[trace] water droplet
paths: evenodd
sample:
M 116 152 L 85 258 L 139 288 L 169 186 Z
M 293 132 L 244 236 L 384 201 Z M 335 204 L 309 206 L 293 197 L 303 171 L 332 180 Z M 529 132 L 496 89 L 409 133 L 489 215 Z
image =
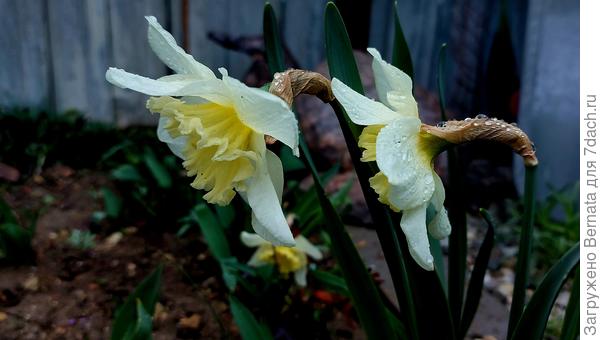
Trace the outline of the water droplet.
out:
M 478 123 L 474 123 L 474 126 L 479 126 L 479 124 Z
M 494 117 L 493 119 L 492 117 L 492 121 L 496 121 L 498 119 Z
M 483 119 L 488 118 L 487 115 L 483 114 L 478 114 L 475 118 L 479 119 Z
M 506 127 L 506 124 L 501 124 L 501 127 L 504 128 Z
M 484 124 L 487 126 L 493 125 L 492 124 L 492 122 L 488 121 L 487 120 Z
M 448 124 L 444 121 L 440 121 L 442 122 L 438 122 L 436 125 L 437 127 L 441 127 L 442 128 L 446 127 L 446 124 Z
M 511 123 L 509 124 L 515 127 L 517 127 L 517 123 L 513 122 L 514 123 Z
M 506 131 L 509 132 L 512 130 L 509 128 L 507 128 Z
M 469 117 L 467 117 L 466 119 L 465 117 L 465 121 L 469 121 L 473 119 Z
M 531 143 L 531 147 L 534 152 L 536 151 L 536 148 L 534 143 Z

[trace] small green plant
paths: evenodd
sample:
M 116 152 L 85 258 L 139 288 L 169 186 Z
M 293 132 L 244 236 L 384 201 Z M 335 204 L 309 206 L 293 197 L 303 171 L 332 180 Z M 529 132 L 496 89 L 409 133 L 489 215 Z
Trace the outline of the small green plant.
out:
M 87 250 L 91 249 L 95 247 L 95 237 L 97 236 L 88 230 L 73 229 L 67 241 L 70 246 L 74 248 L 83 250 Z
M 31 244 L 35 231 L 35 227 L 37 219 L 37 215 L 33 216 L 28 227 L 24 227 L 19 221 L 8 204 L 0 196 L 0 264 L 7 264 L 11 265 L 28 264 L 35 262 L 35 253 Z
M 160 266 L 144 279 L 127 298 L 123 304 L 116 310 L 112 329 L 111 340 L 148 340 L 152 339 L 152 316 L 160 294 L 162 278 L 163 265 L 158 265 Z

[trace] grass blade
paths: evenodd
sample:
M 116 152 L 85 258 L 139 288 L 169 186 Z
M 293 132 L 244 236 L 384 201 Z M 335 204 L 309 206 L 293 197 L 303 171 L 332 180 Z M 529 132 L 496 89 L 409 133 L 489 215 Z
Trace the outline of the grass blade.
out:
M 133 293 L 129 295 L 122 306 L 116 311 L 111 338 L 113 340 L 118 340 L 123 339 L 126 334 L 129 330 L 131 325 L 135 324 L 138 316 L 137 309 L 137 301 L 139 300 L 148 314 L 153 315 L 156 303 L 157 302 L 161 287 L 161 280 L 163 268 L 162 264 L 142 281 L 135 289 Z
M 411 55 L 401 26 L 398 12 L 399 12 L 397 0 L 394 4 L 394 41 L 392 59 L 392 64 L 397 67 L 408 75 L 414 80 L 414 72 Z
M 567 307 L 565 313 L 561 335 L 560 340 L 576 340 L 579 334 L 580 304 L 580 281 L 579 270 L 576 270 L 571 293 Z
M 229 300 L 231 312 L 239 328 L 242 339 L 246 340 L 267 339 L 271 339 L 273 338 L 267 326 L 258 322 L 250 310 L 235 297 L 230 294 Z
M 524 193 L 525 207 L 523 222 L 520 239 L 518 256 L 515 271 L 515 281 L 511 308 L 510 313 L 508 331 L 508 337 L 511 338 L 514 330 L 521 316 L 525 304 L 526 290 L 529 280 L 529 274 L 531 263 L 531 257 L 533 238 L 533 229 L 535 202 L 535 191 L 536 171 L 537 167 L 526 167 L 525 180 L 525 191 Z
M 150 171 L 157 183 L 160 188 L 170 188 L 172 184 L 171 177 L 161 162 L 157 159 L 155 154 L 150 148 L 146 147 L 144 150 L 144 162 Z
M 466 295 L 466 298 L 462 315 L 461 320 L 459 338 L 463 338 L 465 337 L 475 315 L 478 307 L 482 292 L 484 279 L 494 244 L 495 232 L 494 234 L 495 227 L 490 215 L 486 210 L 480 209 L 481 214 L 487 223 L 488 226 L 487 231 L 476 258 Z
M 551 310 L 560 291 L 569 274 L 576 266 L 579 262 L 579 241 L 550 269 L 533 295 L 518 322 L 511 337 L 510 338 L 515 340 L 520 339 L 542 339 Z

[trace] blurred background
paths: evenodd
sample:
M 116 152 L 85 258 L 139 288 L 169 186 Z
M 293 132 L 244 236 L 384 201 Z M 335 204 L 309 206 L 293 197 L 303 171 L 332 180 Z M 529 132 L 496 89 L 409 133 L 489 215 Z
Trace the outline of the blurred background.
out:
M 0 258 L 0 331 L 40 338 L 43 334 L 107 338 L 113 309 L 160 260 L 177 265 L 166 268 L 161 310 L 154 315 L 159 338 L 220 337 L 232 323 L 220 272 L 197 228 L 194 212 L 202 206 L 201 193 L 191 190 L 178 161 L 155 137 L 154 127 L 158 119 L 145 109 L 147 96 L 110 85 L 104 78 L 107 68 L 112 66 L 155 79 L 171 72 L 152 52 L 147 42 L 146 14 L 155 16 L 185 50 L 214 71 L 220 66 L 253 87 L 270 81 L 261 33 L 264 0 L 150 0 L 146 1 L 90 0 L 0 0 Z M 423 121 L 433 124 L 439 122 L 438 73 L 443 72 L 449 119 L 461 119 L 483 114 L 519 124 L 535 143 L 539 160 L 536 225 L 536 282 L 552 262 L 578 240 L 579 110 L 579 2 L 570 0 L 398 0 L 398 13 L 413 61 L 415 94 Z M 514 259 L 522 211 L 523 163 L 507 147 L 477 142 L 459 147 L 459 161 L 464 177 L 463 200 L 469 212 L 469 266 L 485 232 L 477 212 L 480 207 L 489 208 L 499 220 L 498 242 L 491 259 L 481 308 L 473 326 L 472 334 L 505 337 L 506 305 L 511 297 Z M 364 258 L 388 294 L 392 289 L 383 258 L 334 113 L 315 98 L 305 97 L 296 101 L 301 127 L 328 182 L 328 189 L 347 223 L 358 227 L 349 229 Z M 323 25 L 326 0 L 271 0 L 280 24 L 288 67 L 316 70 L 328 76 Z M 376 47 L 386 60 L 391 60 L 394 31 L 394 0 L 335 1 L 344 19 L 367 94 L 376 97 L 367 47 Z M 270 315 L 287 332 L 311 339 L 313 325 L 300 329 L 294 319 L 317 323 L 325 319 L 338 338 L 350 338 L 355 328 L 333 316 L 350 314 L 347 302 L 327 295 L 306 297 L 293 290 L 281 315 Z M 286 209 L 296 220 L 294 228 L 316 232 L 323 220 L 305 170 L 281 149 L 289 189 Z M 243 203 L 237 200 L 230 209 L 217 210 L 238 258 L 248 259 L 250 252 L 238 243 L 239 230 L 249 224 Z M 435 165 L 444 178 L 447 161 L 443 153 Z M 440 46 L 446 42 L 446 66 L 440 69 Z M 20 242 L 16 248 L 5 247 L 16 234 Z M 6 230 L 7 221 L 21 227 Z M 558 298 L 563 310 L 568 296 Z M 256 298 L 256 306 L 270 299 Z
M 27 107 L 60 112 L 76 108 L 91 120 L 124 126 L 153 123 L 157 120 L 146 112 L 144 95 L 110 86 L 104 79 L 106 68 L 113 66 L 153 78 L 168 74 L 169 70 L 154 56 L 147 43 L 145 15 L 154 15 L 182 46 L 198 60 L 212 68 L 225 67 L 234 77 L 246 79 L 255 85 L 268 81 L 262 48 L 262 0 L 224 0 L 219 2 L 178 0 L 125 1 L 71 0 L 17 1 L 0 0 L 0 105 L 4 107 Z M 439 49 L 442 43 L 448 43 L 448 60 L 446 72 L 447 101 L 455 119 L 485 113 L 511 122 L 517 121 L 536 143 L 541 165 L 541 197 L 548 196 L 548 184 L 558 188 L 574 182 L 578 176 L 578 154 L 575 141 L 578 131 L 579 55 L 579 1 L 559 0 L 507 0 L 503 1 L 451 0 L 422 1 L 399 0 L 399 14 L 413 60 L 421 110 L 435 110 Z M 279 15 L 281 31 L 289 52 L 290 65 L 313 70 L 324 62 L 323 14 L 326 1 L 274 0 L 272 4 Z M 346 22 L 354 48 L 362 52 L 369 46 L 376 47 L 389 61 L 393 36 L 393 0 L 337 1 Z M 516 166 L 518 189 L 520 184 L 522 166 Z M 505 151 L 503 162 L 510 163 L 511 154 Z M 501 178 L 513 178 L 509 170 Z M 362 72 L 369 72 L 367 61 Z

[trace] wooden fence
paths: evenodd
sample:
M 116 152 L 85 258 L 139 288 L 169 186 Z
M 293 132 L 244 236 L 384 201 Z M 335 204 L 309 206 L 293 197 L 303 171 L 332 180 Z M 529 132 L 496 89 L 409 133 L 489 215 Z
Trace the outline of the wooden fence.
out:
M 247 55 L 223 49 L 207 38 L 208 32 L 226 33 L 233 37 L 261 34 L 264 0 L 188 0 L 187 6 L 180 0 L 0 0 L 0 107 L 23 106 L 61 111 L 75 109 L 82 111 L 90 119 L 123 125 L 153 122 L 152 118 L 144 108 L 145 96 L 111 86 L 104 80 L 104 73 L 110 65 L 150 77 L 158 77 L 167 73 L 165 66 L 153 55 L 146 41 L 147 24 L 143 16 L 154 15 L 181 43 L 183 38 L 183 13 L 188 17 L 188 49 L 197 59 L 212 68 L 226 67 L 233 76 L 241 77 L 252 61 Z M 324 52 L 323 16 L 326 0 L 271 0 L 282 23 L 282 32 L 288 46 L 303 68 L 313 68 L 322 61 Z M 416 59 L 428 61 L 417 65 L 416 73 L 420 82 L 427 84 L 433 79 L 432 69 L 439 44 L 445 39 L 440 28 L 444 21 L 441 13 L 449 13 L 452 1 L 429 1 L 412 0 L 401 2 L 401 16 L 405 22 L 405 31 Z M 372 0 L 370 45 L 381 49 L 385 57 L 389 56 L 393 29 L 392 12 L 393 0 Z

